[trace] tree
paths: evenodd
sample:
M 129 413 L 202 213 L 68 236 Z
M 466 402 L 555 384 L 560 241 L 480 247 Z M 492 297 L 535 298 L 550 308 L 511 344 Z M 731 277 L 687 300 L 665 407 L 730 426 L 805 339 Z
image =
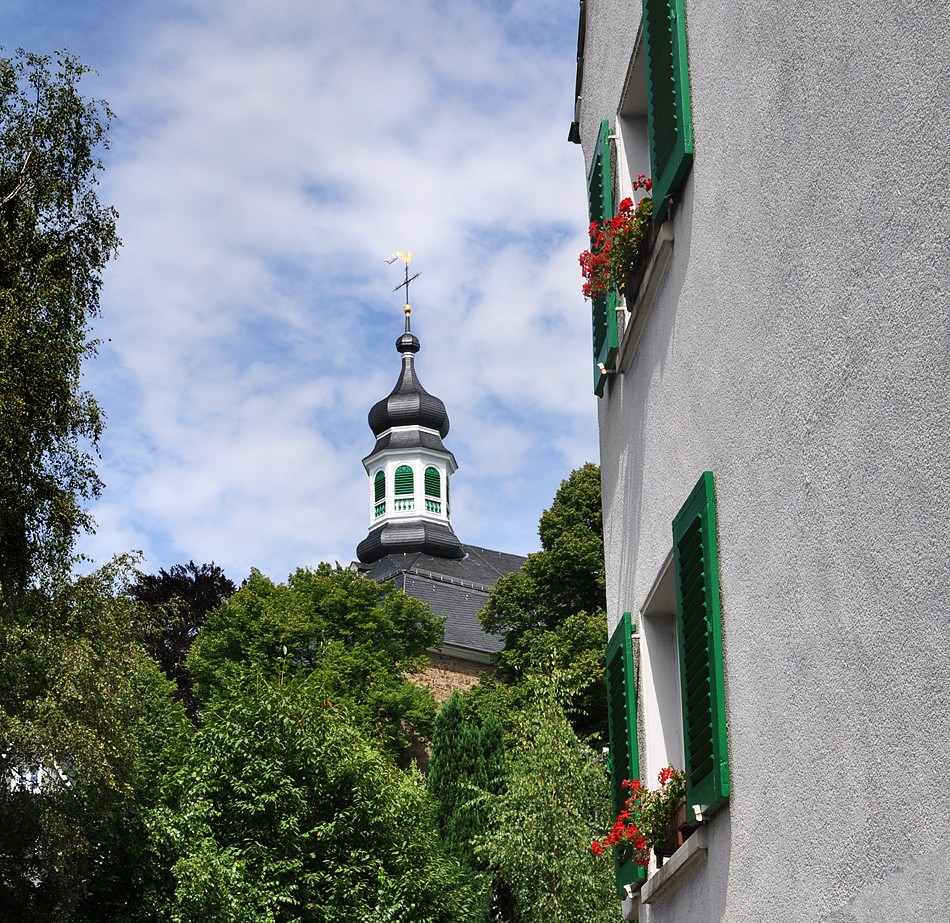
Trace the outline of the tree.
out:
M 474 840 L 486 831 L 487 823 L 484 800 L 478 794 L 496 794 L 504 789 L 505 763 L 503 728 L 498 718 L 490 713 L 482 721 L 475 715 L 466 716 L 462 698 L 454 692 L 437 714 L 433 731 L 432 748 L 426 785 L 437 800 L 436 822 L 447 850 L 474 867 L 478 867 L 472 849 Z
M 276 584 L 254 570 L 240 590 L 209 615 L 188 656 L 186 666 L 194 678 L 196 694 L 205 700 L 227 686 L 230 677 L 242 674 L 248 665 L 256 665 L 267 678 L 276 675 L 277 665 L 286 661 L 290 673 L 317 673 L 330 701 L 347 700 L 365 729 L 392 752 L 404 754 L 416 736 L 429 738 L 435 710 L 431 693 L 406 678 L 425 667 L 427 649 L 437 646 L 442 639 L 444 620 L 434 616 L 424 604 L 393 588 L 392 584 L 377 584 L 348 569 L 323 563 L 315 570 L 298 569 L 285 584 Z
M 115 210 L 100 203 L 95 189 L 111 113 L 104 103 L 84 100 L 77 87 L 87 69 L 65 52 L 54 59 L 21 52 L 0 59 L 0 594 L 12 599 L 34 582 L 50 581 L 55 573 L 66 568 L 76 535 L 92 525 L 82 503 L 101 490 L 91 454 L 103 428 L 102 412 L 93 397 L 79 388 L 81 361 L 96 350 L 88 335 L 91 318 L 97 314 L 103 267 L 118 248 Z
M 193 694 L 191 676 L 185 667 L 185 658 L 208 613 L 237 591 L 234 584 L 214 562 L 197 566 L 191 560 L 187 565 L 175 565 L 168 571 L 161 569 L 158 575 L 149 575 L 139 572 L 128 590 L 130 596 L 147 607 L 147 615 L 136 623 L 136 633 L 148 653 L 162 668 L 167 678 L 177 684 L 178 696 L 190 717 L 196 718 L 198 703 Z
M 578 920 L 605 923 L 620 919 L 620 909 L 614 897 L 613 866 L 593 856 L 590 846 L 610 812 L 609 786 L 602 757 L 578 740 L 560 704 L 567 698 L 558 671 L 549 663 L 548 675 L 538 674 L 531 681 L 531 694 L 526 709 L 512 716 L 515 723 L 505 790 L 487 800 L 489 823 L 487 832 L 476 841 L 475 852 L 514 896 L 515 914 L 503 918 L 526 923 L 573 923 Z
M 131 635 L 133 603 L 117 590 L 128 576 L 128 562 L 120 560 L 87 577 L 58 581 L 49 594 L 34 589 L 19 595 L 16 607 L 0 605 L 0 779 L 0 919 L 78 923 L 149 920 L 147 892 L 162 876 L 151 855 L 145 814 L 157 798 L 159 779 L 178 761 L 187 730 L 184 712 L 172 698 L 172 688 Z M 8 780 L 20 779 L 11 789 Z
M 573 691 L 567 709 L 575 729 L 583 738 L 592 735 L 605 742 L 607 730 L 604 650 L 607 638 L 604 554 L 599 467 L 589 463 L 576 470 L 560 485 L 551 507 L 542 514 L 539 525 L 542 550 L 529 555 L 520 570 L 497 581 L 479 618 L 487 631 L 505 632 L 505 643 L 494 678 L 484 680 L 474 697 L 487 699 L 487 707 L 502 711 L 524 705 L 528 678 L 537 669 L 547 669 L 553 661 L 561 672 L 565 686 Z
M 402 771 L 363 736 L 347 705 L 329 701 L 317 674 L 283 674 L 291 660 L 280 658 L 275 675 L 265 675 L 258 666 L 235 669 L 210 703 L 187 756 L 171 785 L 167 812 L 156 820 L 176 884 L 173 915 L 174 923 L 334 923 L 386 920 L 408 923 L 445 923 L 476 918 L 485 899 L 484 886 L 455 859 L 443 854 L 432 816 L 432 808 L 418 770 Z

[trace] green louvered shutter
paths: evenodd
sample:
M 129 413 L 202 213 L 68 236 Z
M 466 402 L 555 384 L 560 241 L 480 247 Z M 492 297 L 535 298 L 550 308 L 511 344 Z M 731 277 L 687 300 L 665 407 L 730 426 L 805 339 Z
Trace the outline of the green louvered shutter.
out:
M 396 468 L 394 479 L 394 491 L 396 495 L 414 494 L 414 484 L 413 473 L 411 467 L 407 465 L 403 465 Z
M 381 470 L 376 473 L 374 480 L 374 516 L 382 515 L 385 511 L 385 473 Z
M 646 76 L 648 128 L 653 186 L 654 219 L 658 224 L 665 217 L 668 206 L 667 197 L 676 193 L 692 164 L 693 150 L 685 15 L 683 0 L 643 0 L 643 28 Z
M 598 396 L 602 396 L 607 376 L 600 370 L 600 364 L 606 369 L 612 369 L 618 346 L 618 335 L 616 313 L 618 302 L 615 292 L 592 298 L 592 320 L 594 391 Z M 614 215 L 613 184 L 609 136 L 611 132 L 609 121 L 605 118 L 601 123 L 588 181 L 589 222 L 599 222 Z
M 425 471 L 424 478 L 425 492 L 426 496 L 438 498 L 441 496 L 440 475 L 439 471 L 434 467 L 427 467 Z
M 722 654 L 721 617 L 713 473 L 706 471 L 673 521 L 673 544 L 677 605 L 677 620 L 683 707 L 687 812 L 690 819 L 694 819 L 694 806 L 698 805 L 704 816 L 711 814 L 726 801 L 730 793 Z
M 606 659 L 608 703 L 608 720 L 611 766 L 611 784 L 612 806 L 615 817 L 623 807 L 627 794 L 622 785 L 623 781 L 639 778 L 639 763 L 637 743 L 637 695 L 632 634 L 633 628 L 630 612 L 625 612 L 607 644 Z M 632 850 L 615 850 L 617 895 L 624 896 L 624 886 L 645 879 L 645 869 L 631 861 Z

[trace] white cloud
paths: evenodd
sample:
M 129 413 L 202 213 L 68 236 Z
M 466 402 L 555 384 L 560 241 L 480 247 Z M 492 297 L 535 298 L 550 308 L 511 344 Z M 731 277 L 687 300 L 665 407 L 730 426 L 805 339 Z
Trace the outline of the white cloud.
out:
M 398 268 L 382 262 L 395 248 L 414 250 L 413 325 L 424 345 L 417 366 L 425 387 L 445 400 L 454 426 L 447 441 L 462 465 L 453 485 L 453 521 L 461 540 L 523 553 L 536 547 L 536 519 L 569 469 L 596 455 L 596 405 L 590 394 L 589 317 L 579 293 L 576 253 L 584 246 L 585 207 L 581 153 L 565 141 L 572 110 L 576 9 L 550 3 L 421 0 L 401 6 L 380 2 L 191 2 L 160 9 L 142 2 L 126 6 L 111 49 L 96 45 L 103 94 L 119 114 L 102 194 L 119 208 L 124 248 L 107 277 L 100 334 L 112 340 L 86 376 L 110 417 L 100 469 L 108 490 L 95 511 L 100 533 L 82 546 L 99 559 L 132 546 L 144 549 L 151 569 L 189 559 L 217 561 L 237 580 L 254 564 L 279 579 L 294 566 L 333 556 L 349 561 L 367 528 L 367 490 L 360 458 L 373 447 L 365 413 L 395 382 L 399 365 L 393 345 L 402 323 Z M 73 51 L 92 38 L 77 32 Z

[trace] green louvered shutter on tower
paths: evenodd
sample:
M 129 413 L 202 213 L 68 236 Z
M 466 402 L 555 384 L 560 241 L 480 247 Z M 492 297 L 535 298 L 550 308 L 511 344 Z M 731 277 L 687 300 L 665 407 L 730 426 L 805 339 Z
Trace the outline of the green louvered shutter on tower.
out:
M 439 471 L 434 467 L 427 467 L 425 471 L 424 478 L 425 492 L 426 496 L 438 498 L 441 496 L 441 480 Z
M 606 660 L 608 704 L 608 721 L 611 767 L 611 792 L 614 817 L 622 810 L 627 794 L 622 785 L 623 781 L 639 778 L 639 763 L 637 741 L 637 694 L 631 616 L 628 612 L 623 614 L 607 645 Z M 631 861 L 632 850 L 615 850 L 617 895 L 623 898 L 625 885 L 645 880 L 645 869 Z
M 602 396 L 607 377 L 601 369 L 601 365 L 608 370 L 612 369 L 618 346 L 618 335 L 616 313 L 618 302 L 615 292 L 604 296 L 597 296 L 592 299 L 592 322 L 594 391 L 598 396 Z M 609 121 L 605 118 L 601 123 L 588 181 L 588 193 L 590 222 L 600 222 L 614 215 L 613 183 L 609 137 L 611 133 Z
M 385 499 L 385 475 L 383 471 L 379 471 L 375 476 L 374 481 L 374 492 L 375 502 L 378 503 Z
M 667 198 L 677 192 L 692 163 L 693 151 L 685 12 L 683 0 L 643 0 L 643 33 L 646 77 L 648 128 L 653 188 L 652 188 L 654 220 L 658 223 L 664 219 L 668 209 Z
M 722 651 L 721 613 L 716 532 L 715 496 L 713 474 L 706 471 L 673 521 L 673 551 L 677 604 L 677 620 L 683 708 L 687 813 L 690 820 L 694 819 L 694 806 L 698 806 L 704 816 L 711 814 L 727 800 L 730 794 Z
M 394 491 L 396 495 L 400 495 L 413 494 L 414 486 L 413 472 L 410 466 L 402 465 L 397 468 L 395 472 L 394 483 Z

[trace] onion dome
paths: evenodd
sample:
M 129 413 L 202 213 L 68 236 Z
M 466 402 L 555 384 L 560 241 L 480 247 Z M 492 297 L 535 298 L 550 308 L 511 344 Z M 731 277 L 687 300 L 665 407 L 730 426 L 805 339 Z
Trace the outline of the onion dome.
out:
M 396 384 L 390 395 L 376 403 L 368 415 L 369 426 L 377 437 L 394 426 L 421 426 L 437 431 L 442 439 L 448 434 L 450 425 L 445 406 L 442 401 L 426 392 L 419 381 L 414 368 L 414 354 L 420 350 L 422 344 L 412 332 L 406 332 L 396 342 L 396 349 L 403 357 L 402 371 Z
M 414 368 L 414 357 L 421 347 L 420 340 L 408 330 L 395 343 L 396 349 L 403 356 L 400 375 L 392 392 L 373 406 L 368 415 L 369 425 L 377 440 L 370 457 L 384 449 L 422 447 L 442 452 L 448 452 L 441 440 L 449 433 L 450 423 L 443 401 L 427 392 L 420 383 Z

